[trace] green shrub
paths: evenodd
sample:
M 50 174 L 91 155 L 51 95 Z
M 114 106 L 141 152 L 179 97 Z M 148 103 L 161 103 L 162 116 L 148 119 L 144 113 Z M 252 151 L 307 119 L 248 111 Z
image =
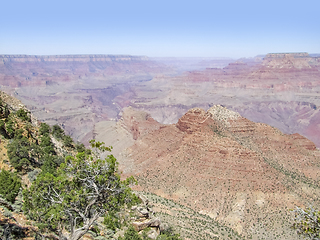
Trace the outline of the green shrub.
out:
M 169 226 L 167 229 L 163 230 L 157 238 L 157 240 L 183 240 L 181 239 L 179 234 L 174 233 L 174 228 L 173 230 L 172 226 Z
M 7 104 L 3 102 L 3 101 L 0 97 L 0 118 L 7 118 L 10 113 L 9 108 L 8 110 L 8 106 Z
M 304 209 L 297 207 L 293 210 L 294 215 L 295 213 L 294 223 L 293 227 L 297 230 L 297 233 L 309 239 L 319 239 L 320 235 L 320 212 L 319 210 L 312 207 L 311 207 Z
M 31 220 L 35 220 L 41 223 L 38 227 L 43 230 L 49 229 L 53 231 L 57 234 L 61 234 L 62 230 L 66 229 L 70 229 L 70 239 L 78 239 L 89 231 L 92 226 L 98 218 L 107 212 L 118 211 L 129 202 L 132 192 L 129 185 L 134 183 L 132 178 L 121 181 L 118 173 L 117 162 L 113 155 L 108 155 L 104 160 L 98 157 L 99 153 L 110 150 L 98 142 L 93 144 L 97 155 L 85 155 L 81 152 L 75 156 L 67 156 L 63 164 L 52 174 L 49 172 L 39 174 L 36 180 L 32 182 L 31 187 L 23 191 L 24 199 L 23 209 L 25 213 Z M 50 157 L 44 161 L 43 170 L 47 162 L 55 163 L 56 159 L 55 155 Z M 50 163 L 48 168 L 51 169 Z
M 21 182 L 19 178 L 14 174 L 10 172 L 5 170 L 1 170 L 0 175 L 0 194 L 8 201 L 13 203 L 15 200 L 15 199 L 19 192 L 19 190 L 21 186 Z
M 51 131 L 51 129 L 49 125 L 45 123 L 41 123 L 39 130 L 40 135 L 48 135 Z
M 58 168 L 62 162 L 64 162 L 63 158 L 55 155 L 54 156 L 47 154 L 43 157 L 41 169 L 43 174 L 48 173 L 50 173 L 54 175 L 56 174 L 57 167 Z
M 53 144 L 49 135 L 45 135 L 41 137 L 41 139 L 40 146 L 44 154 L 54 155 L 56 154 L 54 146 L 54 144 Z
M 13 138 L 15 133 L 15 124 L 14 120 L 10 119 L 9 118 L 5 124 L 5 130 L 8 137 L 9 138 Z
M 114 231 L 118 228 L 120 228 L 120 223 L 118 218 L 115 214 L 115 212 L 110 211 L 105 215 L 104 220 L 104 222 L 103 222 L 106 227 L 108 228 L 106 229 L 110 229 Z
M 5 125 L 5 121 L 4 120 L 0 120 L 0 134 L 2 135 L 6 135 Z
M 38 175 L 41 171 L 38 169 L 34 169 L 33 171 L 29 172 L 28 173 L 28 178 L 30 181 L 31 182 L 32 182 L 36 179 Z
M 65 147 L 75 148 L 74 147 L 73 139 L 69 136 L 69 135 L 65 135 L 63 138 L 63 143 Z
M 142 239 L 136 230 L 131 226 L 130 226 L 126 232 L 125 231 L 124 237 L 119 237 L 118 240 L 142 240 Z
M 29 115 L 31 113 L 23 109 L 19 109 L 16 113 L 17 116 L 22 120 L 27 122 L 31 122 L 31 119 Z
M 8 144 L 8 148 L 7 152 L 11 165 L 19 171 L 29 168 L 30 165 L 32 160 L 31 153 L 31 148 L 30 143 L 26 137 L 22 137 L 21 139 L 15 139 L 10 143 Z
M 52 135 L 58 139 L 62 139 L 65 135 L 64 131 L 60 126 L 56 124 L 57 125 L 53 125 L 52 130 Z
M 83 143 L 79 143 L 79 141 L 75 146 L 76 150 L 78 153 L 83 152 L 87 151 L 86 150 L 86 149 Z M 88 154 L 90 154 L 89 152 Z

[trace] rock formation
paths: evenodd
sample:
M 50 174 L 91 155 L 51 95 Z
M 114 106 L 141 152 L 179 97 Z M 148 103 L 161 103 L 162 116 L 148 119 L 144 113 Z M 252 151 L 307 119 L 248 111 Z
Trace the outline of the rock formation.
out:
M 207 111 L 197 108 L 193 108 L 180 118 L 177 124 L 150 128 L 147 123 L 143 128 L 147 133 L 138 137 L 134 145 L 126 151 L 127 156 L 120 159 L 120 167 L 126 175 L 135 175 L 138 179 L 139 185 L 137 189 L 151 192 L 183 204 L 211 217 L 233 228 L 245 237 L 273 239 L 294 239 L 298 237 L 290 227 L 291 223 L 289 209 L 296 205 L 305 206 L 312 203 L 319 207 L 320 172 L 319 165 L 320 153 L 312 142 L 299 134 L 284 134 L 278 130 L 265 124 L 252 122 L 236 113 L 221 106 L 213 106 Z

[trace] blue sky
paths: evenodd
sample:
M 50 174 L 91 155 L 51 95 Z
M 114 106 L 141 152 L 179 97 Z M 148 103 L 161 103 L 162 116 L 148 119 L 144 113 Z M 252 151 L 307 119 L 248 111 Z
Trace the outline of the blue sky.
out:
M 92 0 L 88 1 L 58 0 L 35 1 L 31 0 L 0 0 L 0 54 L 35 54 L 40 55 L 63 54 L 118 54 L 145 55 L 153 57 L 250 57 L 271 52 L 299 52 L 320 53 L 320 0 L 291 1 L 285 0 L 254 0 L 195 1 L 139 0 Z

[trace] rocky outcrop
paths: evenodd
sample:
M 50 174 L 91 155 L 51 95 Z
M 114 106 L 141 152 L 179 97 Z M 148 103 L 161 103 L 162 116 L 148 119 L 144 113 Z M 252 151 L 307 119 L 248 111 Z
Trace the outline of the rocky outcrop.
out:
M 320 206 L 318 191 L 320 187 L 319 152 L 311 141 L 298 134 L 287 135 L 274 128 L 262 123 L 255 123 L 222 106 L 212 106 L 208 111 L 198 108 L 191 109 L 174 125 L 163 125 L 138 138 L 134 145 L 128 149 L 127 160 L 123 159 L 119 167 L 128 175 L 133 174 L 138 178 L 139 185 L 138 189 L 151 192 L 186 205 L 217 220 L 230 226 L 239 233 L 246 237 L 274 239 L 285 230 L 286 233 L 278 239 L 296 239 L 296 233 L 290 229 L 289 213 L 286 209 L 299 205 L 307 205 L 310 200 Z M 136 225 L 136 227 L 148 225 L 149 220 Z M 130 162 L 132 168 L 126 170 L 126 161 Z M 279 225 L 273 225 L 272 222 L 279 222 Z
M 121 126 L 131 133 L 134 140 L 137 140 L 139 137 L 144 135 L 154 130 L 156 130 L 160 128 L 160 124 L 151 117 L 150 114 L 133 110 L 131 107 L 126 107 L 120 115 L 121 117 L 119 121 L 118 122 Z
M 162 225 L 161 220 L 158 218 L 154 216 L 154 212 L 150 206 L 147 204 L 149 204 L 149 200 L 144 196 L 140 194 L 140 195 L 137 196 L 141 199 L 141 204 L 137 206 L 133 206 L 130 211 L 131 220 L 130 224 L 134 227 L 135 230 L 141 234 L 144 229 L 149 228 L 147 232 L 146 233 L 148 237 L 152 239 L 156 239 L 160 233 L 160 229 Z M 118 233 L 114 236 L 122 235 Z
M 283 53 L 281 54 L 268 54 L 264 59 L 263 65 L 267 67 L 267 68 L 282 69 L 280 70 L 285 71 L 288 69 L 294 70 L 295 69 L 311 69 L 312 66 L 310 64 L 314 63 L 314 58 L 311 58 L 308 53 Z
M 22 102 L 6 93 L 2 91 L 0 91 L 0 98 L 6 103 L 10 110 L 12 110 L 16 111 L 22 108 L 26 109 L 24 105 L 23 106 Z
M 214 106 L 210 108 L 207 112 L 210 116 L 213 119 L 225 124 L 227 126 L 229 126 L 229 122 L 230 120 L 235 121 L 242 117 L 241 116 L 239 113 L 230 110 L 225 107 L 218 105 L 214 105 Z
M 136 231 L 140 231 L 148 227 L 154 227 L 159 229 L 160 227 L 160 223 L 161 225 L 160 219 L 156 218 L 152 219 L 147 219 L 142 221 L 134 222 L 132 224 Z
M 195 108 L 190 110 L 189 110 L 185 115 L 181 117 L 176 125 L 178 129 L 182 131 L 190 134 L 194 132 L 199 130 L 204 122 L 208 120 L 209 116 L 203 109 Z
M 292 134 L 291 136 L 296 144 L 297 145 L 300 147 L 305 148 L 309 150 L 316 150 L 316 147 L 314 143 L 308 139 L 304 137 L 297 133 L 296 134 Z
M 13 97 L 10 95 L 2 91 L 0 91 L 0 97 L 1 101 L 2 101 L 7 105 L 9 110 L 16 111 L 17 111 L 20 109 L 22 109 L 28 112 L 30 112 L 28 108 L 19 100 L 17 98 Z M 38 126 L 38 120 L 32 113 L 30 116 L 32 124 L 36 126 Z

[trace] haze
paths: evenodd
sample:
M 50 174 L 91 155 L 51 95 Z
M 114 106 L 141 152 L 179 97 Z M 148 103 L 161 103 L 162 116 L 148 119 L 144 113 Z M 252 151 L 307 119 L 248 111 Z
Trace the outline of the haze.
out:
M 0 54 L 28 54 L 35 55 L 70 54 L 117 54 L 146 55 L 152 57 L 230 57 L 234 58 L 245 57 L 250 57 L 271 52 L 299 52 L 320 53 L 320 38 L 318 10 L 320 6 L 320 2 L 316 0 L 296 1 L 234 1 L 170 1 L 166 0 L 158 1 L 130 1 L 126 0 L 110 1 L 63 1 L 59 0 L 51 1 L 18 1 L 2 1 L 0 6 L 2 19 L 0 34 Z

